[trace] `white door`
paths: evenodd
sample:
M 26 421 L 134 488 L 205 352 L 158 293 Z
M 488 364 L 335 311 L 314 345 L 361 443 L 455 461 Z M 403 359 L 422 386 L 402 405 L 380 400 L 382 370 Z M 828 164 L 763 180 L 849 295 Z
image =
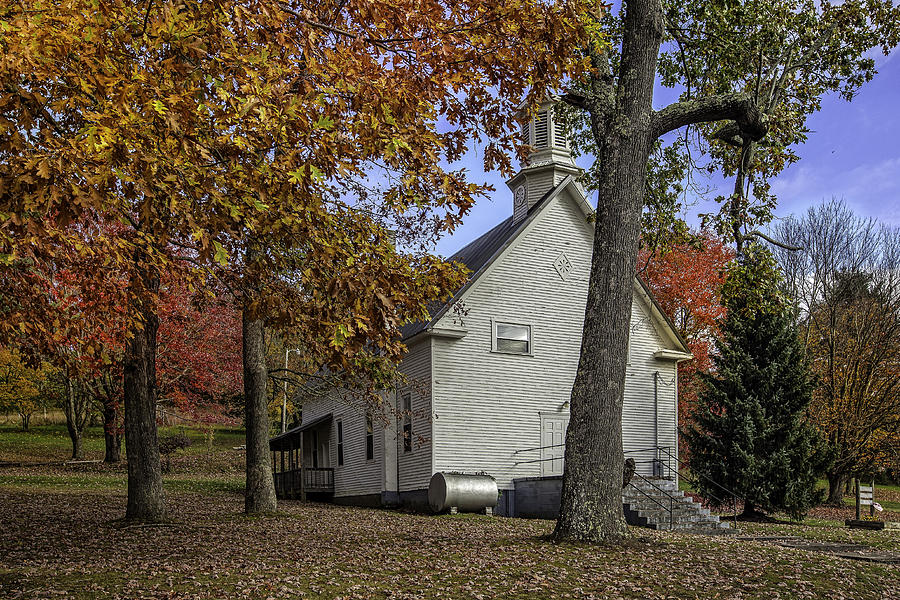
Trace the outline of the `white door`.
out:
M 568 415 L 562 414 L 546 414 L 541 416 L 541 454 L 542 476 L 562 475 L 563 471 L 565 445 L 565 437 L 568 420 Z

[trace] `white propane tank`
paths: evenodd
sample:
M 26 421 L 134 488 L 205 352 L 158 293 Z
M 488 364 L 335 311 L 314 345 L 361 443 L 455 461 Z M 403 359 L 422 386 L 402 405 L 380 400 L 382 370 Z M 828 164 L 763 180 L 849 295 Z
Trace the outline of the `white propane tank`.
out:
M 428 496 L 428 501 L 431 508 L 437 514 L 455 506 L 460 512 L 479 512 L 487 508 L 492 508 L 496 506 L 498 501 L 498 488 L 495 479 L 488 475 L 480 475 L 457 473 L 448 473 L 438 472 L 433 475 L 430 481 Z

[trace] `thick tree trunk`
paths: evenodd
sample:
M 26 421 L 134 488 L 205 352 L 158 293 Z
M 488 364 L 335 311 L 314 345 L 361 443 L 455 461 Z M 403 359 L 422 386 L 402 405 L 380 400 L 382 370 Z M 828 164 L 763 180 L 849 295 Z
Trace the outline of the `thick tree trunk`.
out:
M 827 504 L 834 506 L 843 506 L 843 502 L 844 488 L 848 478 L 845 474 L 839 473 L 827 473 L 826 475 L 828 483 L 828 495 L 826 501 Z
M 125 436 L 128 471 L 128 495 L 126 519 L 147 522 L 160 522 L 166 519 L 156 419 L 156 362 L 158 318 L 151 298 L 159 291 L 159 277 L 146 266 L 142 266 L 143 257 L 138 255 L 136 261 L 142 271 L 139 280 L 132 283 L 130 313 L 134 324 L 126 348 L 124 360 L 124 382 Z
M 83 438 L 81 434 L 73 435 L 70 431 L 70 436 L 72 444 L 72 455 L 71 460 L 83 460 Z
M 243 347 L 243 363 L 246 433 L 246 477 L 245 510 L 247 514 L 273 512 L 278 508 L 271 465 L 269 446 L 269 436 L 270 422 L 268 412 L 267 382 L 268 376 L 265 353 L 264 324 L 262 319 L 245 308 L 242 315 Z
M 609 57 L 591 51 L 592 74 L 588 87 L 565 95 L 565 101 L 589 112 L 600 170 L 593 253 L 580 360 L 570 402 L 570 419 L 566 439 L 565 466 L 560 514 L 554 536 L 560 540 L 615 542 L 626 535 L 620 490 L 623 464 L 621 420 L 630 319 L 648 159 L 655 139 L 670 131 L 694 123 L 729 119 L 736 121 L 741 133 L 756 141 L 764 136 L 767 129 L 753 100 L 744 94 L 722 94 L 677 102 L 658 111 L 652 111 L 652 101 L 658 53 L 663 33 L 663 14 L 660 0 L 626 0 L 621 59 L 616 74 L 611 70 Z
M 658 0 L 639 0 L 627 4 L 625 26 L 631 33 L 624 38 L 620 87 L 625 91 L 614 106 L 596 104 L 592 111 L 593 133 L 599 149 L 597 160 L 601 168 L 591 270 L 580 359 L 570 401 L 570 418 L 566 439 L 565 466 L 560 513 L 554 535 L 556 539 L 607 543 L 619 541 L 627 535 L 621 492 L 624 456 L 621 432 L 621 421 L 628 342 L 647 163 L 655 136 L 651 130 L 652 95 L 658 49 L 662 34 L 662 16 Z
M 105 452 L 104 462 L 109 463 L 118 463 L 121 459 L 121 435 L 119 431 L 119 411 L 116 403 L 108 401 L 103 404 L 103 424 L 104 430 Z
M 744 519 L 757 519 L 763 515 L 753 503 L 745 501 L 743 510 L 740 517 Z

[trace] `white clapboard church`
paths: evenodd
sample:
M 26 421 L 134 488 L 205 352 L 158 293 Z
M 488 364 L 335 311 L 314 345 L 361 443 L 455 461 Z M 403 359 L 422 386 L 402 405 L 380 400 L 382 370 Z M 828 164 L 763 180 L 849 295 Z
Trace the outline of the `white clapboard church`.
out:
M 452 256 L 472 270 L 470 278 L 448 303 L 435 309 L 430 321 L 406 325 L 402 336 L 410 351 L 400 366 L 410 382 L 385 398 L 388 406 L 411 416 L 384 419 L 368 417 L 365 410 L 330 394 L 304 403 L 302 425 L 271 440 L 278 492 L 291 497 L 302 482 L 305 494 L 319 494 L 340 503 L 425 506 L 430 478 L 437 472 L 485 473 L 495 478 L 502 495 L 495 513 L 509 515 L 547 514 L 528 505 L 536 483 L 558 480 L 562 473 L 565 430 L 569 419 L 568 402 L 578 363 L 592 249 L 591 206 L 576 179 L 579 174 L 562 127 L 555 122 L 551 104 L 544 104 L 524 132 L 535 151 L 509 183 L 511 216 Z M 651 474 L 658 447 L 677 453 L 677 362 L 691 358 L 686 346 L 641 280 L 635 279 L 622 430 L 626 453 L 637 459 L 639 472 Z

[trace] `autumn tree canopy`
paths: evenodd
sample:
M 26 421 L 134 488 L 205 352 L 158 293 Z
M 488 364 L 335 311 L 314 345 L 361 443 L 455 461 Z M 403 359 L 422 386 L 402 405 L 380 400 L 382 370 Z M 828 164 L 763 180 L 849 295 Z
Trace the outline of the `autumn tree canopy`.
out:
M 721 288 L 726 276 L 727 266 L 734 256 L 733 250 L 720 238 L 709 232 L 690 235 L 696 242 L 679 242 L 662 252 L 654 252 L 647 248 L 642 250 L 639 264 L 643 267 L 639 275 L 644 278 L 663 310 L 671 319 L 686 342 L 693 356 L 692 360 L 678 363 L 678 423 L 684 427 L 692 423 L 700 382 L 697 374 L 710 372 L 712 365 L 712 356 L 715 352 L 715 340 L 719 332 L 719 325 L 726 313 L 721 297 Z
M 464 173 L 444 168 L 460 156 L 472 139 L 487 140 L 486 167 L 508 167 L 515 110 L 525 95 L 532 104 L 578 65 L 572 48 L 584 42 L 586 6 L 576 0 L 551 4 L 530 0 L 501 3 L 427 1 L 402 3 L 274 1 L 142 2 L 70 0 L 61 4 L 34 0 L 0 8 L 0 84 L 0 254 L 11 268 L 27 271 L 32 261 L 51 259 L 54 244 L 104 258 L 107 270 L 83 275 L 102 288 L 110 271 L 121 275 L 127 327 L 124 366 L 125 429 L 129 455 L 129 519 L 160 520 L 164 512 L 155 424 L 158 306 L 162 276 L 189 285 L 224 265 L 241 274 L 240 287 L 235 285 L 256 340 L 262 317 L 299 323 L 324 364 L 355 369 L 370 363 L 377 347 L 394 359 L 403 351 L 394 334 L 402 321 L 424 315 L 427 302 L 459 286 L 461 272 L 421 252 L 394 253 L 383 229 L 396 226 L 408 248 L 452 228 L 484 189 L 467 183 Z M 74 239 L 66 226 L 91 217 L 118 223 L 121 230 L 95 232 L 88 245 Z M 251 375 L 259 392 L 259 372 L 245 369 L 245 384 Z

